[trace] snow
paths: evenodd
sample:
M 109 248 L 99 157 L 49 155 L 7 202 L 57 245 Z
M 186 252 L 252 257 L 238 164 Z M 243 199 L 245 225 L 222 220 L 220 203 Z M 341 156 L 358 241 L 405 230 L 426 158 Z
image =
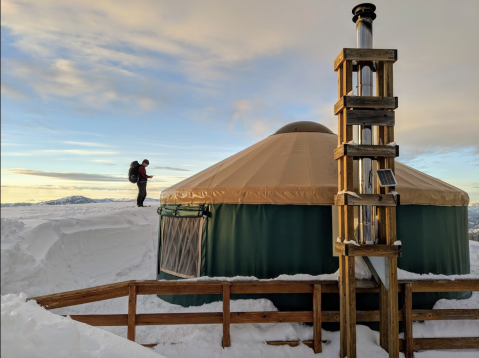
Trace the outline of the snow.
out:
M 129 356 L 154 357 L 162 357 L 148 349 L 104 330 L 75 321 L 68 317 L 63 317 L 52 313 L 39 306 L 35 301 L 26 302 L 26 294 L 9 294 L 1 297 L 1 328 L 2 332 L 1 341 L 1 357 L 27 357 L 31 358 L 40 357 L 125 357 Z
M 323 354 L 315 355 L 309 347 L 269 346 L 263 343 L 268 340 L 308 340 L 312 338 L 311 326 L 296 323 L 231 325 L 232 346 L 224 350 L 221 345 L 222 325 L 137 326 L 137 343 L 159 343 L 153 350 L 125 340 L 127 327 L 93 327 L 59 316 L 59 314 L 127 314 L 127 297 L 47 311 L 32 301 L 25 302 L 25 294 L 30 297 L 134 279 L 138 280 L 155 279 L 158 225 L 157 205 L 139 209 L 131 202 L 106 202 L 73 205 L 23 206 L 3 207 L 1 215 L 1 270 L 2 316 L 2 357 L 65 357 L 69 356 L 102 357 L 160 356 L 177 357 L 337 357 L 339 349 L 339 332 L 323 331 Z M 429 321 L 414 323 L 414 337 L 479 336 L 479 321 Z M 221 302 L 185 308 L 162 301 L 156 296 L 138 296 L 138 313 L 207 312 L 221 312 Z M 387 353 L 379 347 L 379 334 L 362 325 L 357 325 L 358 357 L 388 357 Z M 467 277 L 479 277 L 479 242 L 470 241 L 471 275 L 446 276 L 436 275 L 420 275 L 399 270 L 399 279 L 455 279 Z M 276 311 L 274 304 L 265 299 L 231 301 L 231 311 Z M 466 300 L 439 300 L 434 309 L 457 308 L 479 308 L 479 292 Z M 415 357 L 476 357 L 478 352 L 464 351 L 426 351 L 415 353 Z M 315 276 L 304 274 L 278 276 L 275 280 L 337 280 L 337 273 Z M 356 260 L 356 278 L 370 279 L 371 275 L 363 260 Z M 256 277 L 203 277 L 192 281 L 228 280 L 233 281 L 257 281 Z

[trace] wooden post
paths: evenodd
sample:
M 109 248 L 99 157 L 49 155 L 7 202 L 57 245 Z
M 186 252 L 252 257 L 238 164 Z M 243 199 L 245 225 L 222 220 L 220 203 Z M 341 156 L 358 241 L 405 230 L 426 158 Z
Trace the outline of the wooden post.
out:
M 345 358 L 347 355 L 348 337 L 347 322 L 346 309 L 347 311 L 346 278 L 347 273 L 346 266 L 346 258 L 343 254 L 339 256 L 340 270 L 339 284 L 340 292 L 340 358 Z
M 398 304 L 398 292 L 397 269 L 397 257 L 388 257 L 389 269 L 389 280 L 388 303 L 388 316 L 389 346 L 389 358 L 399 358 L 399 327 Z
M 379 297 L 380 319 L 380 344 L 383 349 L 389 352 L 388 326 L 388 292 L 385 287 L 383 283 L 381 283 L 380 288 Z
M 322 353 L 322 347 L 321 336 L 322 332 L 321 321 L 321 284 L 315 284 L 313 294 L 313 345 L 314 353 Z
M 404 294 L 403 313 L 404 335 L 404 353 L 406 358 L 414 358 L 413 349 L 413 327 L 412 322 L 413 324 L 412 317 L 412 287 L 411 283 L 404 284 Z
M 347 330 L 348 343 L 347 352 L 347 358 L 356 358 L 356 295 L 355 268 L 355 256 L 345 256 L 346 264 L 346 308 Z
M 133 283 L 129 285 L 129 290 L 128 313 L 128 320 L 127 339 L 133 341 L 135 341 L 136 329 L 136 317 L 137 295 L 137 286 Z
M 231 345 L 230 334 L 230 295 L 231 285 L 229 284 L 224 284 L 223 287 L 223 348 L 232 346 Z

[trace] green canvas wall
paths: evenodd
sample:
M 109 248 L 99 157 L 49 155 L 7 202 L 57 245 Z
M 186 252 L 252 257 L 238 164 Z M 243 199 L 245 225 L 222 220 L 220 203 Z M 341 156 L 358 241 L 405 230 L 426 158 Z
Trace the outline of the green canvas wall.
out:
M 335 272 L 338 268 L 338 259 L 332 256 L 331 206 L 275 205 L 209 204 L 209 212 L 202 245 L 202 257 L 201 276 L 254 276 L 258 278 L 274 278 L 282 274 L 292 274 L 304 273 L 315 275 Z M 443 207 L 410 205 L 397 207 L 398 238 L 403 243 L 403 257 L 398 260 L 398 267 L 418 273 L 453 274 L 469 274 L 469 250 L 467 234 L 467 207 Z M 313 307 L 310 295 L 264 295 L 260 297 L 270 298 L 279 310 L 309 310 Z M 414 307 L 431 307 L 440 298 L 462 298 L 470 295 L 466 293 L 439 293 L 435 294 L 413 294 Z M 183 296 L 159 296 L 167 301 L 185 306 L 194 305 L 220 300 L 221 296 L 207 295 L 187 295 Z M 378 309 L 377 295 L 359 295 L 357 301 L 358 309 Z M 323 297 L 323 310 L 338 309 L 338 296 L 333 294 Z M 158 279 L 177 279 L 179 278 L 157 271 Z M 255 297 L 241 295 L 232 299 Z

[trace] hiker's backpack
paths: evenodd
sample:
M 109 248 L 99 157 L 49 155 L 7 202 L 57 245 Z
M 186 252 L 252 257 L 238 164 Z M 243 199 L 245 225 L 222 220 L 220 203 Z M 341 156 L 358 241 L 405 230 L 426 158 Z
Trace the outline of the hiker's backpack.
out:
M 138 175 L 138 170 L 140 166 L 140 165 L 138 161 L 134 161 L 130 164 L 130 168 L 128 174 L 129 181 L 134 184 L 137 183 Z

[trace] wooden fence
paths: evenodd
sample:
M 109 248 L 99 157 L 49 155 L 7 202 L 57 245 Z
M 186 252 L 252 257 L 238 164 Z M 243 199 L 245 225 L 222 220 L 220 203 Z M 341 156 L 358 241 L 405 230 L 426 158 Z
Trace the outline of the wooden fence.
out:
M 128 314 L 88 315 L 70 315 L 72 319 L 94 326 L 128 326 L 127 339 L 134 341 L 136 326 L 149 325 L 214 324 L 223 324 L 223 347 L 231 346 L 230 331 L 230 324 L 253 323 L 289 323 L 298 322 L 313 323 L 313 340 L 301 342 L 312 347 L 315 353 L 322 352 L 321 329 L 322 322 L 340 322 L 339 311 L 321 311 L 321 294 L 326 293 L 339 293 L 338 281 L 247 281 L 239 282 L 207 281 L 195 282 L 173 281 L 153 281 L 129 281 L 49 295 L 30 298 L 47 309 L 53 309 L 128 296 Z M 399 340 L 400 349 L 404 351 L 407 358 L 413 357 L 413 350 L 442 349 L 479 349 L 479 337 L 451 338 L 413 338 L 412 321 L 441 320 L 479 320 L 479 309 L 412 310 L 412 294 L 418 292 L 452 292 L 479 291 L 479 279 L 466 279 L 452 281 L 443 280 L 439 281 L 399 281 L 398 290 L 404 297 L 402 310 L 399 310 L 399 320 L 404 322 L 404 339 Z M 177 294 L 217 294 L 222 295 L 223 308 L 222 312 L 136 314 L 137 295 L 166 295 Z M 230 294 L 286 294 L 307 293 L 312 294 L 313 311 L 300 311 L 230 312 Z M 357 281 L 356 293 L 379 293 L 379 288 L 374 281 Z M 379 310 L 372 311 L 357 311 L 357 322 L 379 322 Z M 274 345 L 287 344 L 295 347 L 299 342 L 270 341 L 266 343 Z M 149 347 L 156 344 L 144 344 Z

